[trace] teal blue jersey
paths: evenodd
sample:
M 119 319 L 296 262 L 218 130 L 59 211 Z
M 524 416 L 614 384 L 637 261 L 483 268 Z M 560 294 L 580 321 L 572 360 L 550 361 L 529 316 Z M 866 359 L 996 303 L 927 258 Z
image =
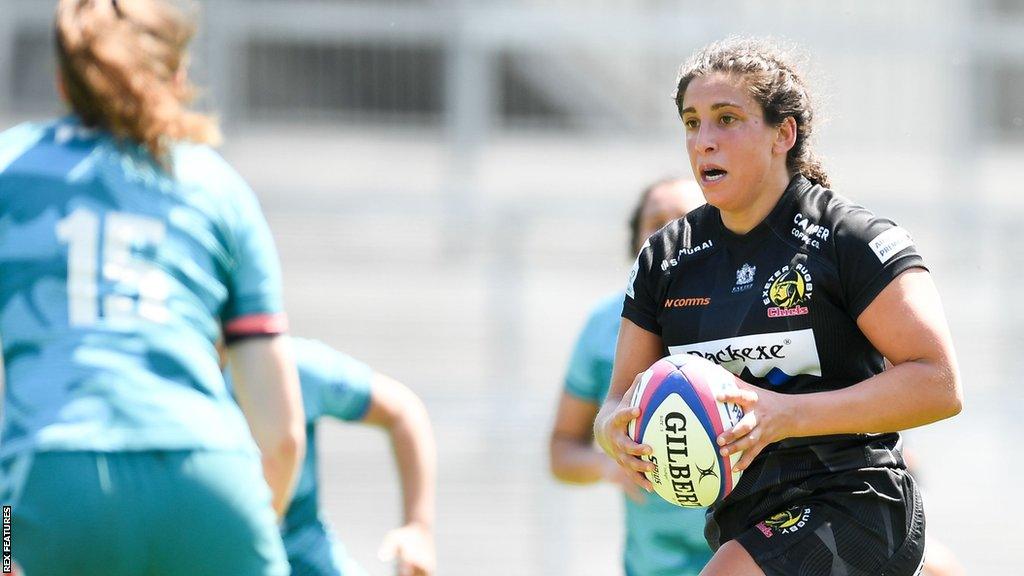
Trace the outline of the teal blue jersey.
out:
M 176 144 L 165 170 L 141 146 L 116 140 L 106 132 L 87 129 L 71 116 L 51 123 L 21 125 L 0 135 L 0 325 L 6 381 L 0 460 L 32 451 L 255 450 L 249 430 L 222 377 L 214 344 L 222 332 L 229 338 L 284 330 L 279 263 L 270 232 L 252 191 L 221 157 L 206 146 Z
M 652 494 L 646 494 L 643 505 L 624 497 L 626 516 L 625 570 L 628 575 L 645 576 L 669 576 L 696 575 L 710 559 L 712 553 L 703 536 L 704 511 L 677 507 Z M 565 391 L 578 399 L 598 405 L 602 404 L 610 386 L 622 306 L 623 295 L 619 293 L 602 300 L 593 310 L 577 340 L 565 378 Z

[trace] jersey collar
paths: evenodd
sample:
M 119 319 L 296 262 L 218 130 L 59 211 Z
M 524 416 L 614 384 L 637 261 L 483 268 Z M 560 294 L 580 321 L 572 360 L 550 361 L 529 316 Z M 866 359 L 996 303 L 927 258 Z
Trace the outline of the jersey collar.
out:
M 720 236 L 726 243 L 737 244 L 749 244 L 761 241 L 769 235 L 773 226 L 781 220 L 787 219 L 790 209 L 800 196 L 813 185 L 804 175 L 799 174 L 793 177 L 774 207 L 764 219 L 748 232 L 744 234 L 738 234 L 728 229 L 722 221 L 720 211 L 715 207 L 714 212 L 714 220 Z

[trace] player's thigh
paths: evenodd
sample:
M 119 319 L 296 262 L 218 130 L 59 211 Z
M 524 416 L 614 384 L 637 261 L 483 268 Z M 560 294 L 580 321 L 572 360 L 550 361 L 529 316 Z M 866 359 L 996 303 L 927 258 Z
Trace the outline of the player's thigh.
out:
M 256 454 L 207 451 L 171 452 L 160 455 L 159 481 L 164 483 L 162 489 L 167 505 L 153 513 L 154 561 L 159 568 L 158 573 L 169 576 L 231 575 L 236 576 L 282 576 L 288 574 L 287 562 L 271 503 L 271 494 L 263 478 L 260 460 Z
M 701 576 L 765 576 L 764 573 L 751 556 L 738 542 L 732 540 L 727 542 L 718 549 L 701 572 Z
M 145 569 L 147 543 L 144 534 L 137 529 L 138 520 L 142 515 L 137 507 L 126 505 L 119 497 L 110 463 L 110 455 L 85 452 L 48 452 L 35 455 L 22 493 L 13 507 L 12 530 L 14 558 L 27 574 L 44 574 L 53 576 L 132 575 L 143 573 Z

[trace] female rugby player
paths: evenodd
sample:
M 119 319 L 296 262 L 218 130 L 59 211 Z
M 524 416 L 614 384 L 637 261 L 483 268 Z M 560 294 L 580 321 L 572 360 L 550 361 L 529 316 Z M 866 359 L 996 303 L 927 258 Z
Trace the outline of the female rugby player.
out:
M 722 398 L 740 403 L 747 414 L 718 440 L 723 455 L 744 452 L 735 467 L 745 471 L 734 492 L 710 511 L 705 534 L 715 554 L 703 573 L 718 575 L 911 575 L 919 571 L 924 553 L 924 516 L 918 487 L 905 469 L 897 431 L 953 416 L 961 410 L 962 394 L 952 342 L 935 286 L 909 234 L 890 220 L 878 217 L 829 189 L 828 177 L 812 154 L 813 108 L 803 80 L 779 49 L 763 41 L 730 40 L 701 49 L 682 69 L 675 101 L 684 126 L 689 160 L 708 203 L 653 235 L 640 253 L 627 286 L 611 390 L 594 424 L 598 443 L 647 489 L 651 484 L 639 473 L 653 466 L 639 458 L 651 449 L 628 440 L 625 427 L 639 412 L 628 407 L 630 384 L 636 375 L 667 353 L 693 353 L 715 360 L 749 384 Z M 699 298 L 707 305 L 665 308 L 661 303 L 676 298 Z M 884 371 L 883 358 L 894 366 Z
M 283 575 L 289 572 L 275 516 L 286 509 L 303 455 L 306 438 L 296 370 L 286 338 L 279 265 L 272 238 L 252 191 L 209 146 L 219 138 L 215 121 L 188 109 L 190 90 L 185 71 L 186 48 L 195 28 L 187 15 L 163 0 L 60 0 L 56 14 L 59 84 L 72 114 L 49 123 L 21 125 L 0 135 L 0 320 L 6 380 L 0 466 L 0 500 L 13 506 L 14 559 L 31 575 Z M 241 412 L 228 392 L 219 369 L 215 341 L 225 333 Z

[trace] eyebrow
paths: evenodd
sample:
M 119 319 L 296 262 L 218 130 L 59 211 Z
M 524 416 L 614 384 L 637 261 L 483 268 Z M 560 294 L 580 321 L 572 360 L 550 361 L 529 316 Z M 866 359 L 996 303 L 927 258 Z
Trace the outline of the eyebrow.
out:
M 719 102 L 714 104 L 709 108 L 712 110 L 716 110 L 720 108 L 727 107 L 731 107 L 742 108 L 742 106 L 738 104 L 731 102 Z M 696 113 L 695 107 L 691 106 L 682 110 L 680 114 L 692 113 Z

